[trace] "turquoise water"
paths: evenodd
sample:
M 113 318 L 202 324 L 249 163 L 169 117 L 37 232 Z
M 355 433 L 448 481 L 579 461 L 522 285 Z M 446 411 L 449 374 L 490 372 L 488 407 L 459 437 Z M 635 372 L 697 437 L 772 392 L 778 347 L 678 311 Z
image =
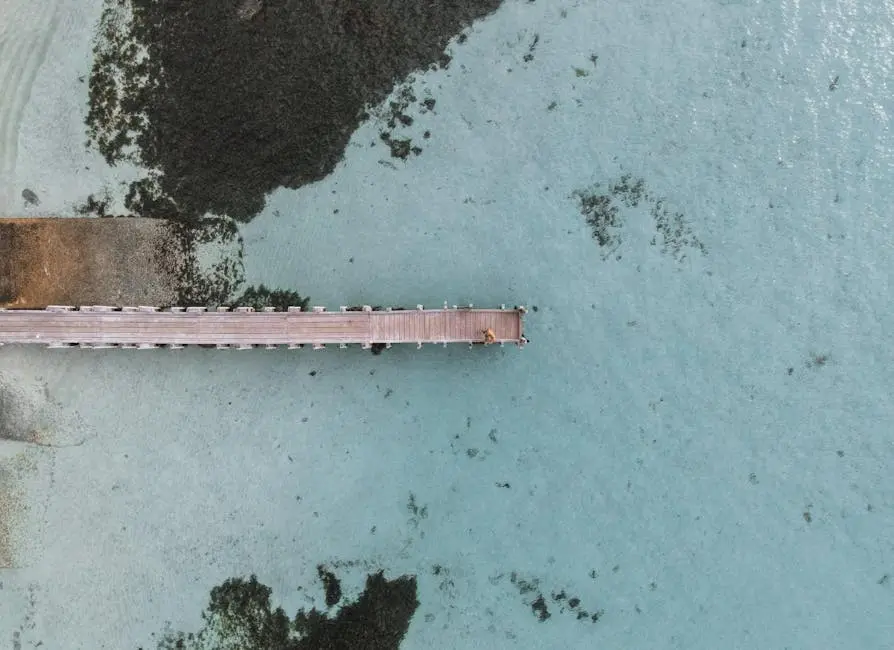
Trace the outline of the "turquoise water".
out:
M 348 598 L 356 595 L 370 571 L 417 575 L 419 605 L 401 648 L 718 648 L 885 648 L 892 623 L 892 448 L 890 262 L 892 19 L 885 4 L 687 2 L 624 6 L 512 2 L 472 28 L 448 69 L 416 75 L 414 88 L 438 100 L 407 132 L 432 131 L 421 155 L 404 162 L 386 157 L 373 122 L 359 129 L 337 171 L 316 185 L 273 194 L 264 213 L 243 229 L 247 281 L 294 287 L 319 304 L 528 304 L 526 349 L 394 348 L 377 357 L 361 350 L 144 353 L 3 348 L 0 372 L 45 410 L 60 448 L 6 445 L 2 450 L 26 508 L 16 526 L 16 568 L 1 572 L 0 640 L 50 648 L 152 648 L 153 633 L 198 629 L 210 588 L 232 576 L 256 573 L 287 611 L 322 603 L 316 565 L 336 565 Z M 79 119 L 49 140 L 42 126 L 74 92 L 64 84 L 65 43 L 91 28 L 89 9 L 59 3 L 59 26 L 19 119 L 16 162 L 4 170 L 5 214 L 21 213 L 19 186 L 37 187 L 43 213 L 71 214 L 71 205 L 95 190 L 57 153 L 81 145 Z M 647 195 L 633 208 L 614 195 L 619 221 L 608 248 L 594 240 L 574 193 L 600 184 L 599 194 L 626 175 L 642 181 Z M 664 251 L 653 213 L 680 215 L 672 241 L 701 241 Z M 530 606 L 541 593 L 551 616 L 542 622 Z M 578 620 L 579 608 L 601 616 Z M 559 594 L 581 599 L 574 609 Z

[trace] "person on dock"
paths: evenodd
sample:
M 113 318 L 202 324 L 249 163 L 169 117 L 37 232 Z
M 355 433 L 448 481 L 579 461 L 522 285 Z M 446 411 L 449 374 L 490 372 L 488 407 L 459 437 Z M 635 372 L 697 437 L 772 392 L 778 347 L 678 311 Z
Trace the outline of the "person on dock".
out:
M 485 346 L 496 342 L 496 337 L 494 332 L 492 328 L 488 328 L 483 331 L 484 336 L 484 340 Z

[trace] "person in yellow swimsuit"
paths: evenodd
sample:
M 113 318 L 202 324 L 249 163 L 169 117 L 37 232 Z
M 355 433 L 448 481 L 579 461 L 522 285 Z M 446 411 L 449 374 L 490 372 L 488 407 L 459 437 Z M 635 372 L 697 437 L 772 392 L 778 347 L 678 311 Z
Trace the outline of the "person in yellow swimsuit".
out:
M 485 345 L 495 343 L 496 341 L 496 337 L 494 332 L 492 328 L 488 328 L 483 331 Z

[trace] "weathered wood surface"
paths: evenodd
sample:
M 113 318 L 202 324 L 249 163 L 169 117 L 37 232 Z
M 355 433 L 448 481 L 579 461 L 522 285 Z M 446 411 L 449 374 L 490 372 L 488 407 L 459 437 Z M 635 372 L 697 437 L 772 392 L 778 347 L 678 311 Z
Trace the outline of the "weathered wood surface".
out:
M 79 310 L 0 310 L 0 343 L 27 344 L 104 346 L 199 345 L 244 346 L 353 344 L 446 343 L 482 343 L 488 329 L 492 331 L 496 343 L 512 342 L 523 346 L 523 309 L 436 309 L 428 310 L 315 312 L 311 311 L 268 312 L 208 311 L 121 311 L 86 307 Z

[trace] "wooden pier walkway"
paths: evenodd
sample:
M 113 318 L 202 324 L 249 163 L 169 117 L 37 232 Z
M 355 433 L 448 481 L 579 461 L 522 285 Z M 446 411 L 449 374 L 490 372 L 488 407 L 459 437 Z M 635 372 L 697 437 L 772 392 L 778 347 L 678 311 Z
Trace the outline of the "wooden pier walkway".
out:
M 290 307 L 287 312 L 268 310 L 256 311 L 249 307 L 211 311 L 199 307 L 160 309 L 153 307 L 80 307 L 54 306 L 41 310 L 0 309 L 0 344 L 42 344 L 55 348 L 75 347 L 96 348 L 113 347 L 147 349 L 162 347 L 177 349 L 190 345 L 212 345 L 222 348 L 246 349 L 283 346 L 298 348 L 307 345 L 320 350 L 331 344 L 342 348 L 354 343 L 368 349 L 374 345 L 413 344 L 483 343 L 524 345 L 523 323 L 524 307 L 492 309 L 450 308 L 445 304 L 444 309 L 425 309 L 419 304 L 415 310 L 395 309 L 375 310 L 367 305 L 359 309 L 343 307 L 335 313 L 318 306 L 304 312 L 300 307 Z

